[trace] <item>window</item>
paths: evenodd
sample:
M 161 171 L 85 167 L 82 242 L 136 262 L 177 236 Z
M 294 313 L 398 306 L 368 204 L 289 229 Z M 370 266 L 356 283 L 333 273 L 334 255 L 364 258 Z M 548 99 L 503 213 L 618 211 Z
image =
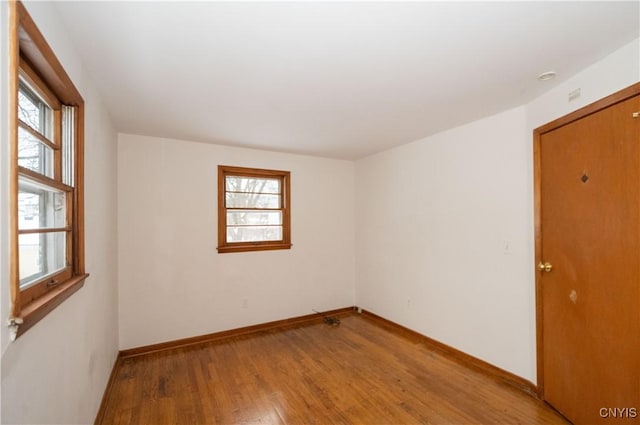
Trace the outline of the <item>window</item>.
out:
M 219 165 L 218 170 L 218 249 L 220 253 L 230 252 L 285 249 L 291 248 L 290 214 L 290 172 L 280 171 L 224 166 Z
M 24 332 L 82 286 L 87 275 L 84 269 L 83 204 L 83 170 L 82 163 L 83 141 L 83 101 L 80 95 L 21 3 L 10 2 L 10 13 L 12 33 L 10 44 L 10 112 L 11 200 L 11 270 L 12 332 L 14 337 Z

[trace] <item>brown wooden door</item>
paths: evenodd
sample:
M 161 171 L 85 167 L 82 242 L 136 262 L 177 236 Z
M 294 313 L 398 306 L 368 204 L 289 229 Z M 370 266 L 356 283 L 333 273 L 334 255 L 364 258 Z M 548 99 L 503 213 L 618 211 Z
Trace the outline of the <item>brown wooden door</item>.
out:
M 626 424 L 640 422 L 640 117 L 633 118 L 634 113 L 640 112 L 640 97 L 636 95 L 572 122 L 539 134 L 537 145 L 539 213 L 538 260 L 552 264 L 551 271 L 538 270 L 539 351 L 540 383 L 544 399 L 577 425 L 588 424 Z

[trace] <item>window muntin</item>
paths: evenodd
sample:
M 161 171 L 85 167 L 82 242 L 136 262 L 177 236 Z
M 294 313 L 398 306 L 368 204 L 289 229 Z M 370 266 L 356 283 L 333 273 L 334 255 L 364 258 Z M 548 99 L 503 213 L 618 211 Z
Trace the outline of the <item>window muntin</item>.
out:
M 290 239 L 289 172 L 223 166 L 219 166 L 219 252 L 228 252 L 273 249 L 287 249 L 291 247 Z

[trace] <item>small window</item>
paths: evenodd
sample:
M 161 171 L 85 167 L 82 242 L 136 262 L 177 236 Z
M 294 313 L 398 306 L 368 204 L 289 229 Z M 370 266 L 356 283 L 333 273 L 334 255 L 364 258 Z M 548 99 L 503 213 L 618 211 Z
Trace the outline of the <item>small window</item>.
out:
M 225 166 L 220 165 L 218 169 L 218 249 L 219 253 L 230 252 L 285 249 L 291 248 L 290 213 L 290 172 Z
M 12 19 L 17 21 L 11 27 L 16 29 L 11 35 L 12 52 L 10 66 L 11 107 L 9 113 L 11 140 L 10 148 L 11 164 L 11 311 L 10 326 L 12 339 L 19 336 L 81 287 L 87 276 L 84 267 L 83 206 L 83 121 L 84 101 L 40 33 L 21 2 L 10 2 Z

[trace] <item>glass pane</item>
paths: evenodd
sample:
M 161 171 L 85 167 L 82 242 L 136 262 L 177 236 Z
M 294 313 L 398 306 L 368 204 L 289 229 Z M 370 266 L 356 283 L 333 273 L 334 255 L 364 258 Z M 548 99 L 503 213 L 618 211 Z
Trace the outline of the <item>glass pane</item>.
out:
M 20 287 L 22 288 L 29 285 L 32 282 L 44 276 L 58 271 L 64 268 L 66 264 L 66 232 L 52 232 L 54 233 L 26 234 L 19 235 L 19 265 Z
M 18 100 L 18 118 L 49 139 L 51 139 L 52 129 L 52 112 L 50 107 L 21 79 L 19 87 Z
M 33 229 L 56 228 L 62 228 L 66 227 L 66 193 L 20 178 L 19 182 L 18 205 L 18 227 L 22 230 Z
M 226 191 L 259 193 L 278 194 L 280 193 L 280 179 L 268 179 L 231 176 L 227 176 L 225 181 L 226 185 Z
M 283 239 L 282 234 L 282 226 L 227 226 L 227 242 L 248 242 L 271 241 L 278 241 Z
M 47 146 L 42 143 L 28 132 L 20 127 L 18 131 L 18 165 L 49 177 L 53 177 L 53 151 Z
M 63 105 L 62 108 L 62 181 L 65 185 L 74 186 L 74 166 L 75 160 L 74 156 L 75 128 L 75 121 L 76 107 L 74 107 Z
M 239 193 L 231 192 L 226 192 L 226 208 L 250 208 L 254 209 L 263 208 L 280 208 L 280 195 L 274 194 Z
M 282 225 L 282 211 L 257 211 L 253 210 L 249 211 L 237 211 L 227 212 L 227 225 L 231 226 L 238 225 Z

